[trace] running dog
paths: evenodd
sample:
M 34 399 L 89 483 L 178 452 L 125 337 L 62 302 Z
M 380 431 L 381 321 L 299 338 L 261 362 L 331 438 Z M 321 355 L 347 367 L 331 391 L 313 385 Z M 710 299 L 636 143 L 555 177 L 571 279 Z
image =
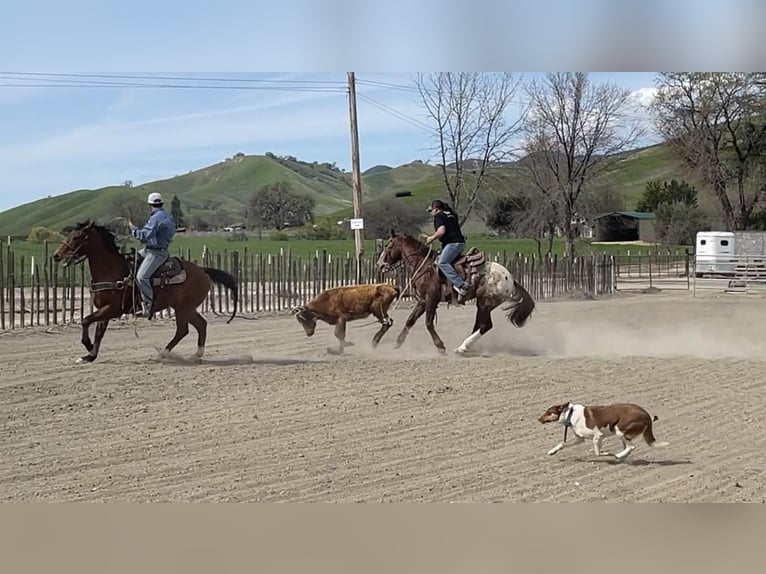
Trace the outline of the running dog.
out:
M 548 451 L 547 455 L 554 455 L 566 446 L 566 430 L 571 429 L 575 439 L 568 444 L 580 444 L 586 439 L 592 439 L 595 456 L 613 456 L 621 463 L 636 447 L 632 441 L 642 436 L 647 445 L 654 447 L 667 447 L 669 443 L 656 441 L 652 428 L 653 422 L 659 420 L 656 416 L 652 418 L 645 409 L 635 404 L 621 403 L 602 406 L 587 406 L 568 402 L 563 404 L 551 406 L 538 420 L 542 424 L 557 422 L 565 427 L 564 440 Z M 621 440 L 623 448 L 620 452 L 613 454 L 600 449 L 605 436 L 615 435 Z

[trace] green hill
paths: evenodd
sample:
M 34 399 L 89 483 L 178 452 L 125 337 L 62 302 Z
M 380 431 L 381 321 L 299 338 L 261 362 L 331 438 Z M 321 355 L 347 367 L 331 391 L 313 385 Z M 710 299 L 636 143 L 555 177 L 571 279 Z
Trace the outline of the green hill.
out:
M 187 218 L 224 211 L 237 220 L 241 219 L 251 193 L 262 186 L 285 180 L 294 191 L 314 197 L 317 215 L 332 213 L 351 205 L 351 191 L 350 176 L 327 164 L 301 162 L 294 158 L 279 158 L 275 156 L 249 156 L 239 155 L 214 165 L 167 179 L 134 186 L 114 186 L 93 190 L 80 190 L 35 201 L 0 213 L 0 235 L 25 235 L 33 225 L 58 229 L 89 217 L 109 217 L 115 215 L 115 201 L 126 195 L 144 201 L 150 192 L 161 192 L 168 203 L 174 195 L 178 195 Z
M 162 193 L 168 203 L 174 194 L 178 196 L 188 221 L 197 216 L 210 218 L 224 211 L 232 221 L 242 221 L 251 192 L 262 186 L 284 181 L 295 191 L 310 196 L 316 201 L 316 216 L 346 217 L 352 214 L 351 177 L 329 163 L 308 163 L 289 156 L 249 156 L 239 154 L 222 162 L 167 179 L 134 186 L 114 186 L 93 190 L 80 190 L 32 202 L 0 213 L 0 237 L 7 235 L 25 236 L 34 225 L 59 229 L 89 217 L 108 218 L 116 215 L 115 202 L 126 195 L 144 201 L 148 193 L 156 191 Z M 363 200 L 366 208 L 374 208 L 375 202 L 403 192 L 410 192 L 402 200 L 421 210 L 430 199 L 445 196 L 441 169 L 418 160 L 393 168 L 381 165 L 369 169 L 362 176 Z M 680 162 L 672 156 L 667 146 L 661 144 L 626 153 L 609 176 L 607 185 L 614 186 L 625 197 L 628 209 L 634 207 L 647 181 L 654 179 L 684 178 Z M 516 169 L 512 163 L 492 168 L 488 186 L 492 192 L 501 193 L 517 185 Z

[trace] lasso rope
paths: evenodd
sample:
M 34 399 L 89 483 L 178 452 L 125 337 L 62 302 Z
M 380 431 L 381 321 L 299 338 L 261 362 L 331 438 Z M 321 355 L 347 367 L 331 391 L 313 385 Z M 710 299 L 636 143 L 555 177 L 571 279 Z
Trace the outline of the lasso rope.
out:
M 133 268 L 133 278 L 131 288 L 131 308 L 132 312 L 130 315 L 132 318 L 131 324 L 133 328 L 135 337 L 140 338 L 137 327 L 136 295 L 136 288 L 137 290 L 136 280 L 138 257 L 138 252 L 134 249 Z M 128 218 L 121 216 L 116 216 L 104 223 L 104 227 L 110 227 L 113 222 L 120 221 L 129 222 Z M 126 235 L 124 240 L 121 243 L 125 244 L 130 237 L 130 235 Z M 122 235 L 116 230 L 114 231 L 118 235 Z
M 428 252 L 411 276 L 409 281 L 403 292 L 400 295 L 392 310 L 396 310 L 397 307 L 411 287 L 413 282 L 421 268 L 428 260 L 432 251 L 432 247 L 430 243 L 428 245 Z

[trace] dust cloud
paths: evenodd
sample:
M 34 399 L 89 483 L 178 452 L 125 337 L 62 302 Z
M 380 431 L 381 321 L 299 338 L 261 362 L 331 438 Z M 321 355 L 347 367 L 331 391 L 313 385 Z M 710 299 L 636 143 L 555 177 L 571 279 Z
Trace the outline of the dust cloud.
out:
M 498 308 L 493 314 L 494 328 L 475 344 L 473 354 L 486 357 L 499 355 L 554 358 L 685 357 L 708 359 L 766 360 L 766 342 L 759 329 L 766 317 L 766 310 L 754 302 L 682 299 L 674 297 L 667 300 L 655 299 L 648 306 L 645 298 L 594 301 L 540 302 L 530 321 L 521 329 L 511 326 Z M 395 341 L 405 321 L 406 314 L 396 321 L 377 349 L 373 349 L 369 341 L 376 328 L 349 328 L 348 335 L 356 344 L 349 352 L 371 358 L 407 360 L 412 359 L 433 359 L 439 356 L 421 318 L 411 330 L 404 345 L 399 349 L 394 348 Z M 470 333 L 474 316 L 474 308 L 468 305 L 464 309 L 441 311 L 436 328 L 447 347 L 448 356 Z M 730 308 L 723 317 L 720 312 L 722 306 Z

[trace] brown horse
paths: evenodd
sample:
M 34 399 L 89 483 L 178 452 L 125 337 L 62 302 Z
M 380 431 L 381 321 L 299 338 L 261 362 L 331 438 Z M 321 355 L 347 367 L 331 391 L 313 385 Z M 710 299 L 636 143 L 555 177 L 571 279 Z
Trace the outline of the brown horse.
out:
M 90 290 L 96 310 L 82 319 L 82 343 L 88 351 L 87 355 L 79 358 L 77 362 L 93 362 L 97 357 L 102 340 L 110 320 L 132 312 L 138 304 L 138 288 L 134 283 L 132 270 L 134 266 L 130 263 L 127 254 L 121 253 L 110 230 L 91 221 L 77 224 L 53 255 L 54 261 L 63 261 L 65 266 L 88 261 L 92 280 Z M 176 334 L 159 355 L 164 358 L 188 334 L 190 322 L 198 332 L 197 350 L 194 356 L 199 359 L 203 356 L 206 339 L 207 322 L 196 310 L 209 293 L 210 280 L 231 290 L 234 310 L 228 322 L 233 319 L 237 309 L 238 291 L 234 277 L 221 270 L 201 267 L 176 257 L 170 257 L 153 276 L 154 294 L 153 311 L 158 311 L 169 308 L 175 310 Z M 96 326 L 94 341 L 90 341 L 89 328 L 95 322 Z
M 377 262 L 378 269 L 383 273 L 402 260 L 413 274 L 410 285 L 418 300 L 396 341 L 397 348 L 402 345 L 409 331 L 421 315 L 425 313 L 426 328 L 439 352 L 445 353 L 445 345 L 435 330 L 434 323 L 439 302 L 451 302 L 455 293 L 436 265 L 436 253 L 413 237 L 397 234 L 392 228 L 391 236 Z M 466 300 L 476 298 L 476 316 L 472 332 L 454 352 L 464 354 L 482 336 L 492 328 L 491 311 L 502 303 L 510 302 L 509 306 L 503 308 L 509 321 L 517 327 L 523 327 L 536 305 L 531 296 L 503 265 L 495 262 L 483 262 L 476 273 L 464 278 L 471 284 Z M 455 262 L 458 272 L 466 276 L 461 260 L 465 257 L 461 255 Z

